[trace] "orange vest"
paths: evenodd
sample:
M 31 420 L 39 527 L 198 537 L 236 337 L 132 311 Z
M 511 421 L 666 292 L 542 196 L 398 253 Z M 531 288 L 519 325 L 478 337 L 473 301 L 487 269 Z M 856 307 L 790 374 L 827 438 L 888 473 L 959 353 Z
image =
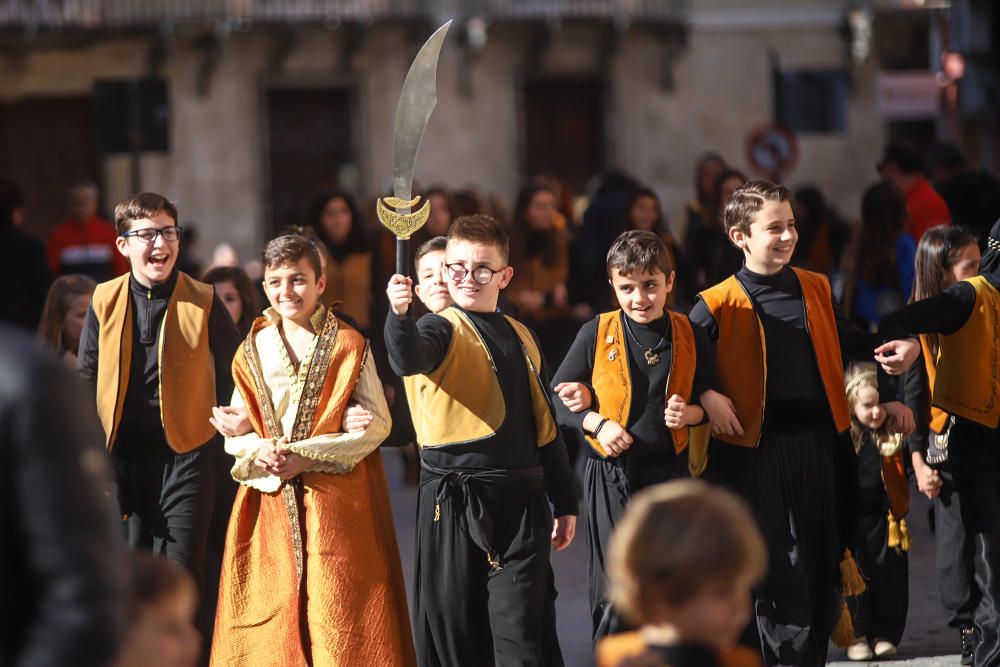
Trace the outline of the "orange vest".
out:
M 593 407 L 604 417 L 616 422 L 624 428 L 628 425 L 632 390 L 627 343 L 622 325 L 622 310 L 602 313 L 599 318 L 591 383 L 595 393 Z M 671 356 L 664 401 L 675 393 L 690 403 L 697 360 L 694 336 L 691 323 L 686 316 L 668 310 L 671 322 Z M 689 428 L 670 430 L 675 451 L 681 453 L 687 446 Z M 593 449 L 604 458 L 608 456 L 597 439 L 588 435 L 586 439 Z
M 756 447 L 760 440 L 766 400 L 767 358 L 764 330 L 751 300 L 735 275 L 699 294 L 718 325 L 717 364 L 722 392 L 732 400 L 744 432 L 743 436 L 716 435 L 719 439 L 734 445 Z M 842 432 L 850 427 L 849 410 L 843 382 L 843 366 L 829 281 L 822 275 L 792 267 L 801 287 L 808 331 L 812 342 L 819 371 L 837 431 Z
M 981 275 L 966 280 L 975 288 L 976 298 L 972 313 L 966 323 L 955 334 L 939 336 L 940 346 L 939 363 L 932 396 L 933 404 L 947 412 L 995 429 L 1000 423 L 1000 293 Z
M 319 348 L 333 345 L 327 364 L 312 362 L 318 373 L 323 372 L 323 377 L 308 377 L 306 383 L 322 382 L 322 390 L 314 405 L 300 404 L 300 411 L 311 410 L 316 414 L 305 433 L 285 434 L 291 442 L 322 434 L 341 432 L 343 416 L 360 375 L 366 351 L 366 341 L 360 333 L 335 317 L 332 310 L 327 309 L 323 330 L 317 332 L 317 336 L 328 338 L 318 342 L 315 354 L 325 353 Z M 264 385 L 262 378 L 254 379 L 261 367 L 254 341 L 258 332 L 268 326 L 275 326 L 264 316 L 255 320 L 247 337 L 234 356 L 232 368 L 234 382 L 244 400 L 253 430 L 264 438 L 278 438 L 280 434 L 270 433 L 269 423 L 280 423 L 267 417 L 266 411 L 273 410 L 269 395 L 259 396 L 258 386 Z
M 936 360 L 932 356 L 927 335 L 920 335 L 920 339 L 922 350 L 922 355 L 928 379 L 928 386 L 931 397 L 933 398 L 936 375 Z M 930 428 L 935 433 L 940 434 L 944 429 L 949 417 L 948 413 L 935 406 L 932 406 Z
M 639 631 L 634 631 L 606 636 L 599 641 L 595 650 L 597 667 L 617 667 L 627 660 L 640 657 L 647 653 L 649 647 Z M 732 646 L 717 650 L 717 661 L 720 667 L 762 667 L 763 663 L 759 652 L 740 646 Z M 649 661 L 639 661 L 640 664 L 661 667 L 671 667 L 663 663 L 657 663 L 654 654 Z
M 167 443 L 175 452 L 184 453 L 206 444 L 216 433 L 209 421 L 217 401 L 213 357 L 209 344 L 209 319 L 214 297 L 214 288 L 179 272 L 158 336 L 160 414 Z M 92 306 L 99 325 L 98 343 L 99 349 L 97 376 L 97 411 L 106 435 L 106 445 L 111 450 L 120 423 L 130 373 L 133 339 L 131 296 L 129 292 L 130 272 L 98 286 L 93 297 Z

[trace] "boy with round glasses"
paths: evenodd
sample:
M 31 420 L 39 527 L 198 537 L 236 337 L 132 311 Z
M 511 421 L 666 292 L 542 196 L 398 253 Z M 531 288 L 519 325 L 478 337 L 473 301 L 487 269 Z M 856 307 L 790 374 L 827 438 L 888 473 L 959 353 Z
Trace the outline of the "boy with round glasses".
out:
M 510 282 L 514 269 L 507 264 L 510 245 L 501 224 L 487 215 L 457 218 L 449 230 L 444 262 L 452 306 L 415 320 L 410 314 L 412 279 L 395 274 L 387 289 L 391 309 L 384 329 L 391 367 L 407 379 L 412 415 L 422 458 L 418 506 L 413 615 L 418 661 L 421 665 L 563 665 L 555 633 L 550 549 L 563 550 L 573 540 L 578 509 L 576 481 L 550 405 L 546 369 L 534 334 L 517 321 L 496 311 L 500 290 Z
M 123 529 L 129 547 L 149 550 L 183 564 L 201 581 L 215 491 L 220 443 L 210 422 L 213 406 L 227 402 L 233 390 L 230 366 L 240 339 L 235 326 L 211 287 L 175 270 L 180 234 L 176 207 L 162 195 L 144 192 L 127 198 L 115 207 L 116 247 L 132 266 L 128 274 L 98 285 L 85 320 L 78 356 L 78 371 L 94 387 L 97 409 L 115 470 Z M 210 637 L 211 619 L 201 618 L 202 633 Z M 201 599 L 212 599 L 214 589 Z

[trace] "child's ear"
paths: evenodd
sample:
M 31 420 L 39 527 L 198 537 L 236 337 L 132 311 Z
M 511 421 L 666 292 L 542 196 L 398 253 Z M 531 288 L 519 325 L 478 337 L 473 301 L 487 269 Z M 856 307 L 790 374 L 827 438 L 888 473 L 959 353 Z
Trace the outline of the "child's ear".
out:
M 128 239 L 121 236 L 116 236 L 115 243 L 116 247 L 122 256 L 128 257 L 127 247 Z
M 509 265 L 501 270 L 500 273 L 499 285 L 500 289 L 504 289 L 508 286 L 512 279 L 514 274 L 514 267 Z
M 323 294 L 325 290 L 326 284 L 326 278 L 325 274 L 321 275 L 317 281 L 317 289 L 319 294 Z
M 668 276 L 667 276 L 665 288 L 667 293 L 670 293 L 673 289 L 676 275 L 675 271 L 672 270 Z
M 746 238 L 750 233 L 746 233 L 738 227 L 732 227 L 728 232 L 729 239 L 733 245 L 742 250 L 746 250 L 747 246 Z

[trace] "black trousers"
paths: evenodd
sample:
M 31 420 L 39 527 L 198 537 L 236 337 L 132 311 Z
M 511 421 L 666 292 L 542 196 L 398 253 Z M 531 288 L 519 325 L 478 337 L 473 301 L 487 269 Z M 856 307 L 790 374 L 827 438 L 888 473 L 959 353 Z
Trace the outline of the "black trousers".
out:
M 865 637 L 873 641 L 877 638 L 884 639 L 898 645 L 902 637 L 905 626 L 908 607 L 908 560 L 906 552 L 899 552 L 887 546 L 888 530 L 887 514 L 879 508 L 874 512 L 861 512 L 857 518 L 857 528 L 852 550 L 858 566 L 866 581 L 866 591 L 859 596 L 847 598 L 847 603 L 851 612 L 856 636 Z M 879 489 L 884 497 L 884 491 Z
M 839 562 L 842 551 L 838 532 L 836 450 L 839 436 L 829 431 L 802 431 L 765 435 L 757 448 L 745 448 L 713 440 L 710 445 L 708 479 L 734 490 L 746 499 L 754 512 L 769 552 L 769 568 L 765 580 L 754 592 L 753 618 L 741 642 L 760 649 L 766 665 L 825 665 L 829 641 L 839 610 Z
M 555 586 L 549 559 L 553 517 L 541 480 L 486 483 L 471 482 L 482 504 L 483 519 L 489 526 L 490 542 L 498 557 L 499 569 L 489 563 L 486 552 L 471 539 L 462 494 L 456 492 L 441 499 L 439 508 L 435 492 L 436 480 L 422 470 L 417 511 L 413 614 L 413 626 L 418 663 L 423 667 L 563 666 L 555 624 Z
M 168 446 L 161 431 L 141 434 L 133 433 L 118 437 L 112 452 L 124 537 L 129 548 L 147 550 L 175 561 L 187 568 L 202 588 L 196 625 L 205 637 L 211 637 L 217 585 L 205 585 L 205 568 L 208 540 L 218 484 L 220 448 L 215 440 L 188 453 L 178 454 Z
M 631 495 L 648 486 L 688 476 L 686 453 L 680 456 L 659 460 L 649 457 L 630 457 L 627 453 L 620 458 L 604 460 L 592 457 L 587 459 L 584 482 L 586 510 L 585 538 L 588 550 L 588 585 L 591 610 L 593 639 L 595 643 L 604 636 L 627 631 L 631 629 L 615 611 L 607 598 L 606 563 L 607 550 L 616 524 L 625 510 Z
M 978 635 L 974 658 L 976 667 L 1000 665 L 1000 431 L 958 417 L 950 433 L 949 458 L 956 488 L 961 498 L 961 513 L 966 532 L 972 538 L 974 545 L 974 580 L 980 596 L 973 613 L 973 619 Z
M 941 602 L 948 613 L 948 623 L 952 628 L 972 624 L 973 612 L 980 597 L 974 579 L 974 538 L 966 532 L 961 515 L 961 498 L 955 486 L 950 463 L 938 468 L 942 483 L 940 494 L 933 500 L 936 552 L 936 571 Z

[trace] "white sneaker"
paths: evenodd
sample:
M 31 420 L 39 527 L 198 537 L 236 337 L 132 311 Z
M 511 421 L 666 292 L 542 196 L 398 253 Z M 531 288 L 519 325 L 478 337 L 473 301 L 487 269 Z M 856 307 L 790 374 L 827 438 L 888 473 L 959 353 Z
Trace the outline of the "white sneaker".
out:
M 889 641 L 882 639 L 877 639 L 874 646 L 874 655 L 877 657 L 885 657 L 894 656 L 897 652 L 897 647 Z
M 873 659 L 873 652 L 866 639 L 858 639 L 848 647 L 846 652 L 849 660 L 854 661 L 865 661 Z

